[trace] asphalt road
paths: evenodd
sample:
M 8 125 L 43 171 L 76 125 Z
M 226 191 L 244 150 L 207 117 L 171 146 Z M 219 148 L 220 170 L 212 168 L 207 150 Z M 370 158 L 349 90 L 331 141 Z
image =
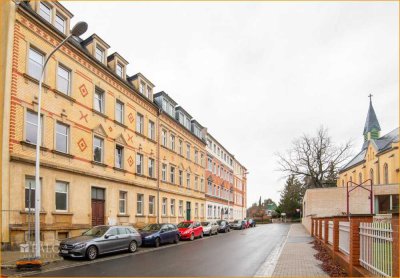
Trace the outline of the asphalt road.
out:
M 154 276 L 253 276 L 261 265 L 265 262 L 270 253 L 279 245 L 286 236 L 290 226 L 286 224 L 267 224 L 240 231 L 232 231 L 229 233 L 216 235 L 209 238 L 199 239 L 188 243 L 154 251 L 105 261 L 48 272 L 42 273 L 36 276 Z

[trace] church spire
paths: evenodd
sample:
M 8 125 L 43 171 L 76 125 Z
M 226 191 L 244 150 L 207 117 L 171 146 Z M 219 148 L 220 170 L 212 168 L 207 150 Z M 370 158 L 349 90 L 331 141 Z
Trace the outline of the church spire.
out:
M 368 112 L 364 128 L 363 134 L 364 136 L 364 140 L 366 141 L 370 139 L 375 139 L 379 138 L 381 129 L 376 115 L 372 104 L 372 95 L 371 93 L 368 97 L 370 98 L 370 103 Z

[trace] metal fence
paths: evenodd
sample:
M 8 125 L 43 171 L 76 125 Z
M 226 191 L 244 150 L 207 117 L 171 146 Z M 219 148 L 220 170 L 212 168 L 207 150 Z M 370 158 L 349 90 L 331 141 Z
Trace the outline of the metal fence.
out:
M 328 221 L 328 243 L 332 245 L 333 245 L 333 225 L 334 227 L 333 221 Z
M 339 222 L 339 250 L 348 255 L 349 255 L 350 239 L 350 226 L 349 222 Z
M 393 236 L 391 223 L 382 223 L 376 222 L 374 223 L 360 223 L 360 264 L 365 268 L 374 274 L 380 276 L 392 276 L 392 248 Z
M 325 222 L 327 221 L 323 220 L 322 219 L 321 228 L 321 233 L 322 239 L 325 239 Z

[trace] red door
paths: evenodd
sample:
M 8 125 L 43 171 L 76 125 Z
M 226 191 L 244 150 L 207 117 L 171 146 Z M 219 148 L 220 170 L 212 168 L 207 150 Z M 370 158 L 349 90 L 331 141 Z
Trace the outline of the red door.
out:
M 105 190 L 101 188 L 97 188 L 93 187 L 92 190 L 92 198 L 91 202 L 92 210 L 92 226 L 103 225 L 104 225 L 104 220 L 105 202 L 104 198 L 105 196 L 104 192 Z

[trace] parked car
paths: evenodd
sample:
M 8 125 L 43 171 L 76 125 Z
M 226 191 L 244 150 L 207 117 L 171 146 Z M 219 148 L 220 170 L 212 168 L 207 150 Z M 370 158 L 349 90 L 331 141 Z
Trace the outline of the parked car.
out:
M 250 226 L 249 220 L 244 219 L 245 225 L 245 229 L 249 228 Z
M 214 234 L 218 234 L 218 224 L 214 221 L 210 221 L 206 222 L 201 222 L 202 228 L 203 226 L 203 231 L 204 235 L 208 235 L 210 236 Z
M 161 244 L 170 243 L 178 243 L 180 238 L 179 231 L 176 225 L 172 224 L 165 223 L 161 224 L 150 224 L 144 227 L 143 229 L 139 230 L 142 240 L 142 245 L 152 245 L 158 248 Z
M 245 220 L 234 220 L 230 225 L 232 229 L 238 229 L 240 230 L 245 229 L 246 225 Z
M 249 226 L 251 227 L 255 227 L 256 225 L 256 223 L 254 219 L 249 219 L 248 222 L 249 222 Z
M 217 223 L 219 225 L 218 230 L 218 232 L 230 232 L 230 227 L 229 223 L 225 220 L 218 220 Z
M 198 237 L 203 237 L 203 228 L 200 223 L 201 222 L 195 221 L 183 221 L 177 225 L 178 229 L 180 233 L 180 239 L 186 239 L 193 240 Z
M 115 226 L 103 225 L 99 226 L 96 226 L 85 232 L 80 236 L 70 238 L 60 241 L 59 256 L 77 258 L 85 257 L 90 260 L 94 260 L 99 255 L 119 251 L 126 250 L 132 253 L 136 251 L 138 246 L 140 246 L 142 242 L 140 234 L 132 227 L 128 226 Z

